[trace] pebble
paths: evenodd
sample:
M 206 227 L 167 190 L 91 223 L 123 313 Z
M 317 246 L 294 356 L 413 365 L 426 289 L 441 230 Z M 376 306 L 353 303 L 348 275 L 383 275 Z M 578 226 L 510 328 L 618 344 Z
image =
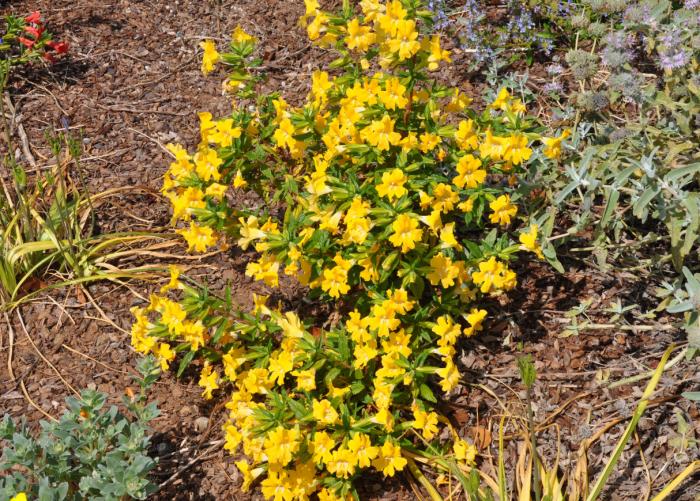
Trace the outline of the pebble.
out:
M 195 428 L 196 429 L 198 433 L 202 433 L 208 429 L 209 423 L 209 418 L 202 416 L 197 418 L 194 422 Z

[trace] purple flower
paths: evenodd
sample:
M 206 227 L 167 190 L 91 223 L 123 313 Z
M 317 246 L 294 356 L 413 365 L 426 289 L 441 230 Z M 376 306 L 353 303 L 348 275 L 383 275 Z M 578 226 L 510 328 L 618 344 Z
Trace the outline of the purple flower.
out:
M 662 69 L 669 71 L 672 71 L 676 69 L 681 68 L 689 63 L 690 55 L 683 49 L 667 52 L 659 52 L 659 63 Z
M 550 94 L 550 93 L 554 94 L 558 94 L 563 92 L 563 87 L 561 83 L 557 81 L 553 81 L 548 83 L 543 86 L 543 89 L 544 93 Z

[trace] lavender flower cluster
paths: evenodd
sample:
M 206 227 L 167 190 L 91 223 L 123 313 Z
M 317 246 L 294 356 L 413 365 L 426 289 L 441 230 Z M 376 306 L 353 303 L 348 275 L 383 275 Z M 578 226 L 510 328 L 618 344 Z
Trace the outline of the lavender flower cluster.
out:
M 470 52 L 476 65 L 492 63 L 503 51 L 513 48 L 535 50 L 550 56 L 555 47 L 551 36 L 543 35 L 543 20 L 555 20 L 565 18 L 573 13 L 574 0 L 546 0 L 534 6 L 520 0 L 506 0 L 505 5 L 504 25 L 495 26 L 488 20 L 485 2 L 477 0 L 463 0 L 453 12 L 455 23 L 451 23 L 446 0 L 427 0 L 427 8 L 432 11 L 436 29 L 451 31 L 456 34 L 461 49 Z

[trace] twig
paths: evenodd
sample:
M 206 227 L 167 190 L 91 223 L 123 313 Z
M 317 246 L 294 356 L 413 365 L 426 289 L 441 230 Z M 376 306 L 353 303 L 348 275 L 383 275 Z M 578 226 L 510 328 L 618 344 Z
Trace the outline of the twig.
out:
M 96 106 L 107 111 L 118 112 L 122 112 L 140 114 L 157 114 L 175 116 L 186 116 L 190 115 L 190 112 L 174 112 L 165 110 L 149 109 L 143 109 L 145 110 L 123 107 L 109 106 L 105 106 L 99 103 L 95 103 Z
M 129 375 L 130 373 L 126 371 L 114 368 L 96 359 L 69 346 L 65 344 L 60 345 L 65 349 L 71 352 L 81 356 L 98 364 L 112 371 L 120 373 Z
M 5 93 L 4 98 L 8 108 L 11 111 L 13 119 L 21 144 L 23 154 L 33 168 L 37 168 L 37 163 L 31 151 L 28 138 L 25 130 L 21 122 L 21 117 L 16 114 L 15 108 L 10 98 L 9 93 Z
M 12 364 L 14 341 L 14 331 L 11 324 L 9 317 L 6 312 L 3 312 L 4 317 L 8 327 L 8 335 L 9 337 L 7 366 L 10 377 L 13 383 L 16 379 L 13 370 Z
M 118 330 L 125 334 L 129 334 L 129 332 L 119 326 L 113 321 L 109 318 L 106 315 L 100 306 L 96 302 L 88 290 L 86 286 L 80 286 L 92 304 L 100 314 L 104 320 Z
M 29 395 L 28 391 L 27 391 L 23 380 L 20 380 L 20 387 L 25 397 L 30 404 L 41 413 L 46 417 L 51 420 L 57 422 L 58 420 L 54 417 L 49 414 L 40 407 L 33 401 Z
M 185 471 L 190 468 L 197 463 L 213 456 L 212 452 L 216 452 L 216 450 L 224 441 L 220 441 L 214 445 L 213 445 L 208 448 L 206 452 L 194 458 L 185 465 L 179 469 L 170 477 L 158 486 L 157 492 L 173 482 Z

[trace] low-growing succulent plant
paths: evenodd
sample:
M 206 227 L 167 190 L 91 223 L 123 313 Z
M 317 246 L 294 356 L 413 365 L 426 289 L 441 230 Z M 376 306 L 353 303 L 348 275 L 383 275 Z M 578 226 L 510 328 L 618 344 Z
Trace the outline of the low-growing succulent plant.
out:
M 154 402 L 148 403 L 146 397 L 147 390 L 157 379 L 160 370 L 154 357 L 146 357 L 137 365 L 142 377 L 135 379 L 141 389 L 140 394 L 124 397 L 124 405 L 131 417 L 123 414 L 115 405 L 105 409 L 106 394 L 93 390 L 84 390 L 79 398 L 70 397 L 66 399 L 67 411 L 56 421 L 41 421 L 39 434 L 32 434 L 25 420 L 17 424 L 7 415 L 0 423 L 0 440 L 6 444 L 0 457 L 0 499 L 19 498 L 45 500 L 105 500 L 144 499 L 155 489 L 148 476 L 156 461 L 147 455 L 150 441 L 148 423 L 159 414 Z

